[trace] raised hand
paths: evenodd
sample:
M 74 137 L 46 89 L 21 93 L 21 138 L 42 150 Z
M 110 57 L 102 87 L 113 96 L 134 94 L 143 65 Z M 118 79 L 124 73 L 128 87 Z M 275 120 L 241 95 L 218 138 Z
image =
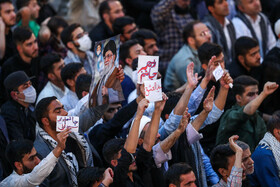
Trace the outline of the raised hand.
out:
M 198 79 L 198 75 L 196 72 L 195 75 L 193 71 L 194 67 L 194 63 L 192 61 L 187 67 L 186 73 L 187 75 L 188 84 L 189 86 L 195 88 L 198 83 L 199 77 Z
M 263 89 L 263 92 L 266 96 L 271 94 L 280 86 L 275 82 L 266 82 Z
M 177 130 L 181 132 L 181 133 L 184 132 L 189 122 L 191 116 L 188 112 L 188 108 L 187 107 L 183 114 L 182 118 L 178 127 Z
M 213 86 L 209 92 L 203 103 L 203 107 L 205 111 L 209 113 L 212 109 L 213 108 L 214 98 L 215 90 L 215 86 Z
M 228 89 L 229 89 L 229 85 L 230 83 L 233 84 L 233 80 L 228 72 L 224 72 L 224 73 L 221 79 L 220 80 L 220 85 L 225 88 Z
M 162 96 L 163 100 L 155 102 L 155 110 L 157 110 L 162 111 L 168 98 L 165 93 L 162 93 Z
M 114 172 L 113 171 L 110 167 L 106 169 L 104 173 L 104 180 L 103 178 L 102 182 L 105 186 L 109 186 L 112 182 L 113 183 Z
M 1 16 L 0 18 L 0 31 L 5 31 L 5 24 Z
M 57 146 L 63 150 L 65 149 L 66 145 L 65 146 L 67 138 L 68 137 L 70 132 L 71 132 L 71 131 L 70 127 L 69 129 L 67 129 L 57 134 L 57 141 L 58 145 Z
M 212 56 L 212 57 L 208 63 L 207 70 L 206 68 L 205 76 L 204 78 L 208 81 L 210 81 L 213 77 L 213 71 L 214 71 L 216 67 L 215 67 L 214 63 L 216 60 L 216 56 Z
M 149 102 L 148 100 L 144 98 L 145 99 L 143 99 L 138 103 L 137 114 L 136 113 L 137 116 L 142 118 L 143 115 L 145 110 L 148 106 Z
M 124 76 L 124 72 L 121 65 L 119 65 L 117 74 L 116 75 L 117 77 L 120 81 L 121 83 L 123 81 L 125 77 Z
M 229 140 L 230 147 L 235 153 L 239 152 L 243 152 L 242 148 L 237 145 L 236 141 L 238 140 L 239 136 L 238 135 L 234 135 L 230 137 Z

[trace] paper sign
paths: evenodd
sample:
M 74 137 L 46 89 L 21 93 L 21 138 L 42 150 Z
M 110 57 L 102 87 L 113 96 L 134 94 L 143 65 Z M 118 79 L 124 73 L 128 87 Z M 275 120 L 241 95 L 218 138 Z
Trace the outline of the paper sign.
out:
M 162 92 L 161 79 L 158 79 L 156 80 L 145 81 L 144 83 L 145 95 L 145 98 L 149 100 L 151 102 L 161 101 L 162 99 Z
M 79 117 L 77 116 L 57 116 L 56 127 L 56 131 L 59 132 L 63 131 L 68 128 L 71 128 L 71 131 L 74 132 L 78 132 L 79 128 Z
M 224 71 L 220 65 L 213 71 L 213 74 L 217 82 L 223 75 L 224 73 Z
M 157 56 L 149 56 L 139 55 L 138 58 L 137 79 L 138 77 L 137 83 L 139 84 L 143 84 L 144 81 L 151 80 L 156 80 L 157 78 L 158 67 L 159 57 Z

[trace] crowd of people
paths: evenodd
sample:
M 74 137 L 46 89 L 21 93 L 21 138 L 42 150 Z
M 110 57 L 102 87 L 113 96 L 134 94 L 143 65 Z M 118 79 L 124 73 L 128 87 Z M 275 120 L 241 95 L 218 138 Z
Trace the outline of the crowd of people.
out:
M 0 0 L 0 183 L 0 187 L 28 186 L 69 187 L 131 187 L 162 187 L 197 186 L 201 187 L 280 186 L 280 88 L 280 12 L 280 0 L 83 0 Z M 157 77 L 162 83 L 162 101 L 150 102 L 145 96 L 144 84 L 137 82 L 138 55 L 160 56 Z M 77 132 L 70 128 L 58 132 L 57 123 L 58 116 L 79 116 L 79 128 Z M 119 48 L 111 38 L 103 49 L 101 41 L 118 35 L 120 40 Z M 118 97 L 114 99 L 109 95 L 114 93 L 109 84 L 117 86 Z M 119 60 L 119 67 L 113 66 Z

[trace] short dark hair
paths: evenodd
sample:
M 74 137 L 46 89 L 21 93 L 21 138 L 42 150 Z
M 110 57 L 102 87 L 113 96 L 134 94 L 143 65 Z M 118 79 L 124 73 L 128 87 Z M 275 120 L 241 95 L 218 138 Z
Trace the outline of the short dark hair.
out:
M 139 30 L 133 33 L 131 37 L 131 39 L 137 39 L 140 45 L 145 46 L 145 41 L 143 40 L 148 39 L 153 39 L 157 41 L 158 40 L 157 36 L 152 30 L 146 29 L 139 29 Z
M 10 0 L 0 0 L 0 11 L 1 9 L 1 5 L 5 3 L 9 3 L 12 4 L 12 1 Z M 1 13 L 0 15 L 1 17 Z
M 183 34 L 182 36 L 185 43 L 188 44 L 188 38 L 191 37 L 195 37 L 194 28 L 195 25 L 202 22 L 199 22 L 201 21 L 196 20 L 194 21 L 193 21 L 187 24 L 183 30 Z
M 241 95 L 245 92 L 245 88 L 248 86 L 257 85 L 259 85 L 259 82 L 255 79 L 249 76 L 245 75 L 242 75 L 234 79 L 233 85 L 233 89 L 232 90 L 235 96 L 236 95 Z
M 129 40 L 123 43 L 120 47 L 119 57 L 122 62 L 126 64 L 125 59 L 130 57 L 130 48 L 135 45 L 140 43 L 137 41 L 139 40 L 134 39 L 130 39 L 132 40 Z
M 238 57 L 240 55 L 245 56 L 248 52 L 250 50 L 255 47 L 259 46 L 259 45 L 258 41 L 253 38 L 245 36 L 238 38 L 235 43 L 234 46 L 235 52 L 235 56 Z
M 176 163 L 171 166 L 165 174 L 166 187 L 167 186 L 170 184 L 173 184 L 177 186 L 179 186 L 181 182 L 180 177 L 182 175 L 190 173 L 190 172 L 194 170 L 188 164 L 184 163 Z
M 125 142 L 123 139 L 119 138 L 115 139 L 112 139 L 106 142 L 104 146 L 103 145 L 102 153 L 104 158 L 107 163 L 111 165 L 111 160 L 117 159 L 118 153 L 123 147 Z
M 273 134 L 273 130 L 276 129 L 280 129 L 280 110 L 278 110 L 274 112 L 267 125 L 267 131 L 271 133 L 272 134 Z
M 209 60 L 214 56 L 218 57 L 223 51 L 222 47 L 220 45 L 213 43 L 209 42 L 205 42 L 205 43 L 201 45 L 198 49 L 198 56 L 201 63 L 202 64 L 206 64 L 208 65 Z
M 60 61 L 62 58 L 60 55 L 54 52 L 53 53 L 49 53 L 41 58 L 40 63 L 41 70 L 42 70 L 47 77 L 48 73 L 54 72 L 53 71 L 53 64 L 60 62 Z
M 214 6 L 216 0 L 205 0 L 206 7 L 208 8 L 210 6 Z
M 29 154 L 31 151 L 33 147 L 33 142 L 29 140 L 25 139 L 21 140 L 11 141 L 8 145 L 5 152 L 7 160 L 8 160 L 14 170 L 16 171 L 17 169 L 14 164 L 16 162 L 21 162 L 25 154 Z
M 78 182 L 78 186 L 81 187 L 91 187 L 97 182 L 102 181 L 104 172 L 105 170 L 104 168 L 92 167 L 87 167 L 80 170 L 77 175 Z
M 30 39 L 32 35 L 32 31 L 28 28 L 22 27 L 18 27 L 14 30 L 13 35 L 13 39 L 16 44 L 21 43 L 21 44 L 25 42 L 26 40 Z
M 99 12 L 99 17 L 100 15 L 101 20 L 105 20 L 103 18 L 103 14 L 105 13 L 109 13 L 110 12 L 110 8 L 109 4 L 110 2 L 119 1 L 117 0 L 106 0 L 104 1 L 100 4 L 98 12 Z
M 82 94 L 83 91 L 89 92 L 89 90 L 92 78 L 91 75 L 86 74 L 82 74 L 77 77 L 75 88 L 75 91 L 79 99 L 81 99 L 83 97 Z
M 114 34 L 124 34 L 124 28 L 127 24 L 128 25 L 135 23 L 135 22 L 134 18 L 133 18 L 129 16 L 123 16 L 125 17 L 121 17 L 116 19 L 115 20 L 113 24 L 113 28 Z
M 48 108 L 52 101 L 56 100 L 57 98 L 54 96 L 50 97 L 48 97 L 41 99 L 38 103 L 35 108 L 35 112 L 36 120 L 41 128 L 44 128 L 44 126 L 41 119 L 48 116 Z
M 68 24 L 62 17 L 56 16 L 52 17 L 51 18 L 47 24 L 47 25 L 51 32 L 52 33 L 56 36 L 58 36 L 59 32 L 58 34 L 58 28 L 61 27 L 65 28 L 68 27 Z
M 167 92 L 166 94 L 168 98 L 168 100 L 167 100 L 163 110 L 161 114 L 161 118 L 165 121 L 166 120 L 165 117 L 166 114 L 170 114 L 177 104 L 180 99 L 182 95 L 181 93 L 175 92 Z
M 222 144 L 217 146 L 213 149 L 213 150 L 210 157 L 211 163 L 212 166 L 215 172 L 222 178 L 222 175 L 218 172 L 219 168 L 222 168 L 227 169 L 229 164 L 228 162 L 228 158 L 236 154 L 235 153 L 230 147 L 229 144 Z
M 69 49 L 67 45 L 67 43 L 73 40 L 73 34 L 72 36 L 73 31 L 79 27 L 81 27 L 81 25 L 76 23 L 74 23 L 68 26 L 69 27 L 64 28 L 61 34 L 61 39 L 64 45 Z
M 23 7 L 28 6 L 31 0 L 16 0 L 16 4 L 17 10 L 19 10 Z
M 103 52 L 103 56 L 105 56 L 106 52 L 110 50 L 110 52 L 111 50 L 113 54 L 116 55 L 116 50 L 117 50 L 115 41 L 114 40 L 110 40 L 105 46 Z
M 63 82 L 67 88 L 71 88 L 70 87 L 67 83 L 67 80 L 74 80 L 74 79 L 77 74 L 83 67 L 84 66 L 80 63 L 70 63 L 66 65 L 65 65 L 61 71 L 61 78 Z

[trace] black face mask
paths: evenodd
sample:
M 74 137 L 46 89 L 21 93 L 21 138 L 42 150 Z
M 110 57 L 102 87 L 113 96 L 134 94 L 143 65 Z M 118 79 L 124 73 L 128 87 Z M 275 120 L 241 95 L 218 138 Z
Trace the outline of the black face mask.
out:
M 190 7 L 185 8 L 181 8 L 177 5 L 175 5 L 174 9 L 176 13 L 180 15 L 184 15 L 190 13 L 189 8 Z

